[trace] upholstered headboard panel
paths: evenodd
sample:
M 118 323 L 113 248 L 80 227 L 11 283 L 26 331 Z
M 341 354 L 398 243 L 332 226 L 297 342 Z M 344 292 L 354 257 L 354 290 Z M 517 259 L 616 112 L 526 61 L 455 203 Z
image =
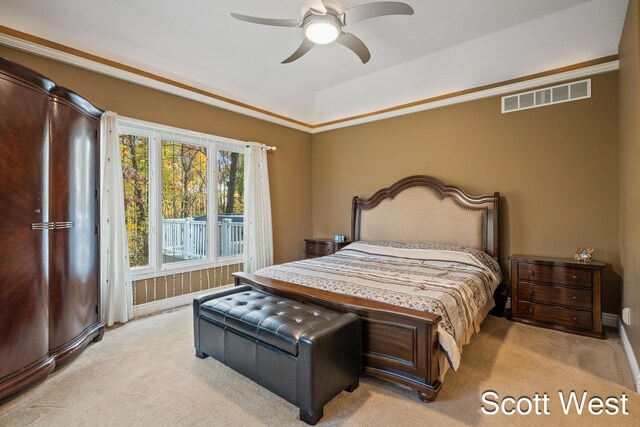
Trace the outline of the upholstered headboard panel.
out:
M 403 191 L 393 199 L 386 198 L 374 209 L 361 211 L 360 240 L 379 240 L 409 242 L 413 243 L 424 242 L 447 243 L 477 248 L 483 250 L 482 232 L 483 222 L 483 210 L 464 210 L 450 198 L 441 199 L 431 190 L 424 187 L 412 187 Z
M 361 199 L 357 197 L 353 198 L 352 236 L 353 240 L 379 240 L 418 243 L 426 242 L 445 243 L 476 248 L 484 251 L 497 258 L 498 254 L 498 207 L 499 193 L 489 196 L 472 197 L 457 187 L 443 185 L 439 180 L 426 176 L 412 176 L 399 181 L 388 188 L 381 189 L 368 199 Z

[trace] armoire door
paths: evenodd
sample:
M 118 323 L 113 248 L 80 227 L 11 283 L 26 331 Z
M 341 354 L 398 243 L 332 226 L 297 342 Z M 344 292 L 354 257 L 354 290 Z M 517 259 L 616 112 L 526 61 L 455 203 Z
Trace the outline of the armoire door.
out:
M 54 367 L 54 361 L 49 355 L 48 318 L 49 304 L 46 276 L 47 236 L 48 232 L 40 227 L 47 221 L 46 209 L 47 199 L 46 165 L 47 161 L 49 99 L 47 92 L 53 86 L 52 82 L 31 73 L 25 73 L 25 69 L 0 58 L 0 334 L 0 399 L 46 376 Z
M 55 357 L 57 366 L 63 363 L 77 350 L 82 349 L 88 340 L 102 337 L 103 327 L 98 321 L 99 281 L 98 213 L 99 205 L 99 117 L 103 113 L 67 89 L 57 87 L 53 91 L 50 105 L 51 125 L 49 180 L 49 220 L 57 225 L 50 231 L 49 254 L 49 342 L 51 354 Z

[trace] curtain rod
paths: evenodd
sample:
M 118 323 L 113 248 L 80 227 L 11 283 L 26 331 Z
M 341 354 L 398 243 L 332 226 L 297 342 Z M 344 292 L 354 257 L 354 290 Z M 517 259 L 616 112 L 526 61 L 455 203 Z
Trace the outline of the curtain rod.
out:
M 267 150 L 268 151 L 276 151 L 278 147 L 274 146 L 268 146 L 264 144 L 260 143 L 252 142 L 248 142 L 247 148 L 248 147 L 252 146 L 252 145 L 261 147 Z

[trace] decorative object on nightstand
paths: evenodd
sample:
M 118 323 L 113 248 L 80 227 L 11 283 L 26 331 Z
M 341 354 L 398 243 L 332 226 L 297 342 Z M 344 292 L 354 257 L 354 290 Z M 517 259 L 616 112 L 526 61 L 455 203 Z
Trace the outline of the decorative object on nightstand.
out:
M 351 243 L 350 241 L 337 241 L 333 239 L 327 238 L 313 238 L 309 239 L 305 239 L 305 257 L 306 259 L 324 256 L 334 254 L 335 252 Z
M 576 251 L 574 259 L 581 262 L 586 263 L 590 263 L 592 260 L 593 249 L 589 248 L 578 248 Z
M 521 255 L 512 255 L 511 260 L 511 284 L 512 320 L 520 322 L 576 334 L 600 338 L 604 338 L 602 323 L 601 296 L 603 263 L 595 261 L 586 262 L 567 259 Z

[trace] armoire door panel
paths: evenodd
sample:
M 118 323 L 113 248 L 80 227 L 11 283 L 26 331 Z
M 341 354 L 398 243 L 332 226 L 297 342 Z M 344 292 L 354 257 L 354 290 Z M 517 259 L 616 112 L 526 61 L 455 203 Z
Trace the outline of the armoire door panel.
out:
M 99 119 L 87 115 L 70 102 L 54 96 L 51 103 L 50 193 L 49 216 L 53 222 L 71 222 L 70 228 L 50 231 L 50 271 L 49 292 L 50 296 L 49 331 L 50 350 L 54 353 L 62 349 L 98 321 L 97 305 L 99 285 L 98 237 L 96 233 L 98 201 L 96 196 L 99 147 L 96 138 L 99 127 Z
M 31 224 L 47 221 L 45 208 L 46 200 L 46 181 L 42 178 L 47 159 L 48 127 L 48 94 L 42 88 L 36 87 L 10 77 L 0 72 L 0 204 L 2 211 L 0 219 L 0 397 L 3 383 L 24 367 L 35 363 L 47 356 L 49 347 L 48 336 L 48 296 L 46 278 L 46 265 L 43 261 L 43 251 L 47 250 L 47 230 L 31 230 Z
M 98 322 L 99 284 L 98 186 L 99 152 L 98 129 L 102 112 L 77 94 L 61 87 L 36 72 L 0 57 L 0 205 L 2 209 L 0 216 L 0 400 L 15 393 L 46 377 L 53 369 L 75 356 L 92 340 L 97 341 L 102 338 L 104 326 Z

